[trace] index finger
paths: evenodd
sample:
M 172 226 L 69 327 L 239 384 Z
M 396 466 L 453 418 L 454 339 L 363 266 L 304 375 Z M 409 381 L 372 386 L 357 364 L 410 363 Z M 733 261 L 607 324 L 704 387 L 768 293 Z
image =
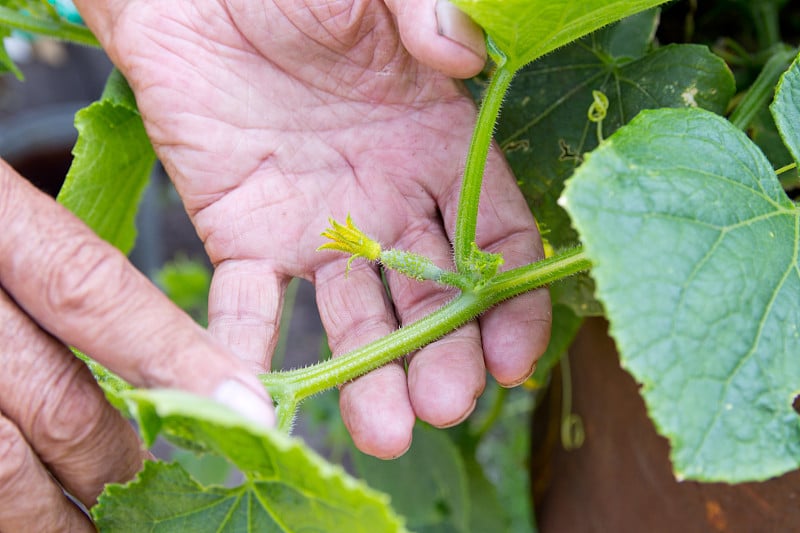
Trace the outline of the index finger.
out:
M 173 304 L 114 248 L 103 241 L 71 213 L 40 192 L 0 160 L 0 227 L 5 228 L 0 240 L 0 283 L 19 305 L 43 328 L 66 344 L 76 347 L 136 386 L 180 388 L 198 394 L 212 397 L 259 423 L 270 425 L 274 420 L 271 403 L 260 382 L 239 360 Z

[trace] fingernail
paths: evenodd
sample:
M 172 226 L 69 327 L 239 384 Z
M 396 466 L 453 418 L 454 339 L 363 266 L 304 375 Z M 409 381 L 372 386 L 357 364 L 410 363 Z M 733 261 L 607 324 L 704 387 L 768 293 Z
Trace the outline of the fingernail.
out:
M 482 58 L 486 58 L 486 51 L 483 31 L 477 24 L 448 0 L 436 0 L 435 8 L 437 23 L 438 33 L 443 36 L 467 48 L 475 53 Z
M 450 422 L 438 426 L 436 427 L 443 428 L 449 428 L 457 425 L 461 423 L 465 420 L 471 415 L 475 408 L 477 404 L 477 397 L 468 409 L 456 419 Z
M 532 376 L 536 369 L 538 361 L 534 361 L 531 367 L 527 373 L 523 376 L 509 383 L 499 383 L 502 387 L 507 388 L 512 388 L 520 385 L 526 381 Z
M 213 398 L 253 422 L 263 427 L 274 427 L 275 423 L 274 409 L 266 393 L 260 394 L 256 392 L 262 385 L 253 378 L 256 383 L 251 386 L 236 379 L 230 379 L 225 381 L 218 386 L 213 394 Z

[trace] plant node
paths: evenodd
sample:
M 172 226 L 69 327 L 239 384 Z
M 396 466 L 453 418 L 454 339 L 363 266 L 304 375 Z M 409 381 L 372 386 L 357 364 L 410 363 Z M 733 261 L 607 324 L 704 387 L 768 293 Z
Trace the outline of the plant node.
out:
M 502 255 L 483 251 L 472 241 L 468 262 L 472 274 L 477 285 L 481 284 L 491 279 L 496 274 L 498 269 L 504 262 Z

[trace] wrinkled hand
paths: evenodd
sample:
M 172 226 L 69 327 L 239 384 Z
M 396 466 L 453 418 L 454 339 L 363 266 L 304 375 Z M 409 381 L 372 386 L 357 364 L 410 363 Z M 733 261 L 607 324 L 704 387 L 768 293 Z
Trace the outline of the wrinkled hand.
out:
M 246 366 L 185 314 L 179 311 L 118 252 L 99 238 L 60 205 L 36 190 L 0 159 L 0 317 L 0 531 L 96 531 L 88 519 L 64 495 L 59 485 L 88 507 L 93 504 L 107 482 L 125 482 L 135 475 L 146 456 L 131 425 L 108 403 L 86 366 L 69 351 L 68 344 L 77 347 L 137 386 L 181 388 L 219 400 L 266 426 L 274 419 L 267 396 Z
M 151 139 L 174 182 L 216 268 L 209 303 L 210 331 L 259 371 L 268 370 L 276 338 L 284 289 L 292 276 L 311 280 L 316 286 L 318 307 L 334 355 L 345 353 L 420 318 L 454 297 L 450 291 L 388 273 L 389 299 L 377 268 L 356 261 L 348 277 L 344 275 L 346 258 L 333 252 L 317 252 L 329 216 L 343 221 L 348 212 L 359 227 L 384 245 L 427 255 L 443 267 L 452 265 L 451 245 L 462 169 L 475 117 L 474 106 L 460 85 L 444 74 L 466 77 L 478 72 L 484 63 L 481 35 L 452 18 L 448 3 L 439 7 L 438 27 L 456 40 L 439 35 L 434 1 L 407 1 L 195 0 L 108 2 L 103 12 L 83 1 L 85 18 L 133 87 Z M 436 426 L 454 425 L 470 413 L 484 386 L 486 367 L 502 384 L 513 385 L 528 377 L 549 336 L 550 312 L 547 291 L 538 291 L 508 302 L 410 357 L 407 374 L 399 363 L 388 365 L 344 387 L 340 396 L 343 417 L 359 449 L 380 457 L 399 456 L 409 446 L 415 415 Z M 478 223 L 477 245 L 504 255 L 508 269 L 543 257 L 534 221 L 498 149 L 490 155 Z

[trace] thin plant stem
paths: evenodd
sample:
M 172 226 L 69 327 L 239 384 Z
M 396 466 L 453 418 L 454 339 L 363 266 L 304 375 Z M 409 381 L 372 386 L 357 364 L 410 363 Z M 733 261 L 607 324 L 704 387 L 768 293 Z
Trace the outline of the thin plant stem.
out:
M 479 200 L 484 172 L 493 132 L 502 102 L 515 73 L 505 61 L 501 61 L 496 68 L 482 101 L 468 154 L 460 193 L 454 240 L 455 265 L 459 273 L 471 273 L 469 258 L 472 244 L 475 240 Z
M 585 433 L 582 420 L 580 416 L 572 412 L 572 385 L 571 368 L 569 360 L 569 354 L 565 353 L 560 362 L 561 366 L 562 388 L 562 416 L 560 428 L 560 434 L 563 448 L 569 451 L 577 449 L 581 447 L 585 439 Z
M 102 46 L 94 35 L 87 27 L 62 20 L 46 19 L 29 16 L 10 8 L 0 6 L 0 27 L 4 27 L 50 37 L 83 45 L 97 47 Z
M 509 390 L 507 388 L 497 385 L 497 391 L 489 412 L 479 427 L 474 433 L 474 439 L 479 442 L 491 429 L 500 417 L 502 413 Z
M 776 170 L 776 175 L 780 176 L 785 173 L 798 168 L 798 167 L 797 163 L 792 163 L 787 165 L 786 165 Z
M 284 402 L 295 404 L 327 389 L 347 382 L 442 337 L 502 301 L 590 268 L 591 264 L 581 248 L 576 248 L 554 257 L 498 274 L 483 285 L 471 291 L 466 291 L 442 308 L 419 320 L 365 346 L 338 357 L 305 368 L 282 372 L 263 373 L 260 378 L 279 405 Z

